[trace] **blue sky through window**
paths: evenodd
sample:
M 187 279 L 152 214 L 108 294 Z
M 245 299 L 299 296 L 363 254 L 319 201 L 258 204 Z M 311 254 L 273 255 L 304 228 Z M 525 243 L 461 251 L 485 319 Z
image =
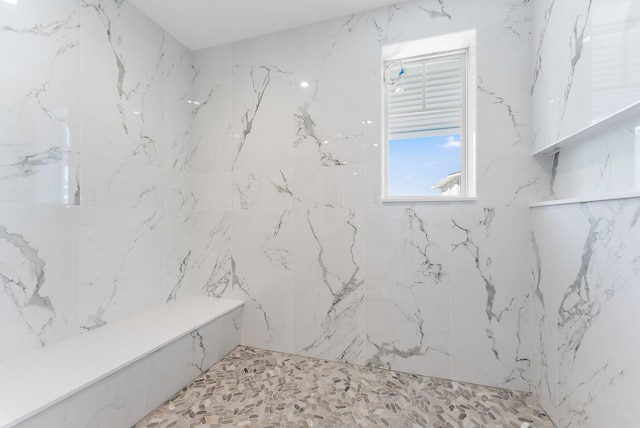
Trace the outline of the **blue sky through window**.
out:
M 461 171 L 461 151 L 459 134 L 436 136 L 393 140 L 389 141 L 389 196 L 437 196 L 441 194 L 441 190 L 432 188 L 440 180 L 450 174 Z

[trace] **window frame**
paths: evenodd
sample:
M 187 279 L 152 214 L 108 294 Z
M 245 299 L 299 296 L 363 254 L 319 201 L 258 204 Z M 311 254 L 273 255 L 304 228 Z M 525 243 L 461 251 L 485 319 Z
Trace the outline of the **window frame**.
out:
M 469 30 L 463 32 L 402 43 L 394 45 L 383 46 L 381 68 L 383 75 L 386 65 L 390 62 L 401 60 L 408 63 L 419 61 L 428 61 L 449 56 L 464 54 L 461 112 L 461 195 L 429 195 L 417 196 L 389 194 L 389 86 L 381 79 L 383 103 L 382 107 L 383 113 L 382 174 L 382 186 L 381 199 L 383 203 L 404 202 L 433 202 L 474 201 L 476 197 L 476 108 L 477 68 L 476 61 L 477 55 L 475 30 Z

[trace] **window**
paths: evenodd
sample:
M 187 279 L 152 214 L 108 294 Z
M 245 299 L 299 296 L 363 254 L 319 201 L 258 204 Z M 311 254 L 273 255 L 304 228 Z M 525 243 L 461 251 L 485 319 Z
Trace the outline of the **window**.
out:
M 475 30 L 448 36 L 427 39 L 390 46 L 383 48 L 383 62 L 386 126 L 383 167 L 383 201 L 405 201 L 467 199 L 475 197 L 475 65 Z

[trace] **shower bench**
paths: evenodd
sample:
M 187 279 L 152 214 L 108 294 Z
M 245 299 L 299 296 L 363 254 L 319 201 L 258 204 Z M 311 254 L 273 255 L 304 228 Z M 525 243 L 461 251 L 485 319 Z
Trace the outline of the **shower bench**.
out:
M 189 296 L 148 310 L 4 362 L 0 363 L 0 428 L 11 427 L 27 428 L 48 426 L 73 427 L 85 426 L 130 427 L 156 407 L 165 402 L 183 387 L 239 344 L 242 301 L 199 296 Z

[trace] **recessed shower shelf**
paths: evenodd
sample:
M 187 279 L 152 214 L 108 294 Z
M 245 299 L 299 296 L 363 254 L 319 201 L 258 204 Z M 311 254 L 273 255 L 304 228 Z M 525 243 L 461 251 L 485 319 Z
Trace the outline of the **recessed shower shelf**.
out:
M 603 132 L 615 127 L 629 120 L 636 118 L 640 118 L 640 101 L 638 101 L 581 129 L 551 144 L 532 153 L 532 156 L 543 155 L 548 155 L 556 153 L 592 136 Z
M 545 201 L 529 204 L 530 208 L 542 207 L 551 206 L 573 204 L 589 202 L 593 202 L 615 200 L 629 199 L 636 198 L 640 198 L 640 192 L 628 192 L 630 193 L 614 194 L 598 196 L 591 196 L 571 198 L 554 200 Z

